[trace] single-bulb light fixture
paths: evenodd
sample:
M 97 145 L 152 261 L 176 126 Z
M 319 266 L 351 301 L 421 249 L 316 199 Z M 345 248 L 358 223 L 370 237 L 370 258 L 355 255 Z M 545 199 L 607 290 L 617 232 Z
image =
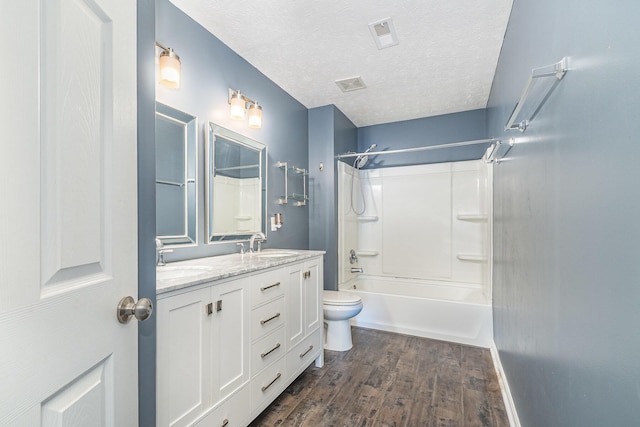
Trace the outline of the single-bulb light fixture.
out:
M 246 101 L 240 91 L 236 91 L 231 97 L 229 101 L 230 107 L 230 117 L 235 120 L 243 120 L 245 116 Z
M 262 107 L 256 102 L 250 105 L 248 114 L 249 120 L 249 127 L 254 128 L 261 128 L 262 120 Z
M 229 93 L 228 98 L 230 118 L 236 120 L 244 120 L 247 109 L 248 109 L 248 117 L 249 127 L 257 129 L 262 128 L 262 116 L 263 110 L 262 106 L 258 104 L 258 102 L 241 93 L 240 91 L 229 88 Z
M 179 88 L 180 86 L 181 64 L 179 56 L 171 48 L 167 48 L 156 42 L 156 45 L 162 49 L 159 60 L 160 76 L 160 84 L 172 88 Z

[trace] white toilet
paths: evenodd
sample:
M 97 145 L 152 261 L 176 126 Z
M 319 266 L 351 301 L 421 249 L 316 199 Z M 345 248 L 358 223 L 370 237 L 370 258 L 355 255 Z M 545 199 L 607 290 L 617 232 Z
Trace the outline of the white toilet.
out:
M 324 320 L 327 326 L 324 349 L 338 351 L 345 351 L 352 348 L 352 340 L 350 324 L 349 320 L 361 312 L 363 305 L 360 297 L 352 293 L 341 291 L 331 291 L 323 290 L 323 304 Z

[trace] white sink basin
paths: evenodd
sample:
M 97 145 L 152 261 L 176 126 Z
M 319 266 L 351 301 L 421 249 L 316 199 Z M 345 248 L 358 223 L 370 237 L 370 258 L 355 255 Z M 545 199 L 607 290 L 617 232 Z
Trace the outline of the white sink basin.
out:
M 262 252 L 254 254 L 255 257 L 262 258 L 273 259 L 290 257 L 298 255 L 298 253 L 297 252 L 287 251 L 270 251 L 268 252 Z
M 182 278 L 187 278 L 196 276 L 201 275 L 213 271 L 211 268 L 203 266 L 163 266 L 157 268 L 156 279 L 159 280 L 166 280 Z

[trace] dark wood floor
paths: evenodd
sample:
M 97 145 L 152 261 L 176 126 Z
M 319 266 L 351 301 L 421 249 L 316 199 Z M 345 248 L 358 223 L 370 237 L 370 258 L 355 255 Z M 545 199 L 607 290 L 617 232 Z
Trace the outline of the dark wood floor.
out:
M 347 352 L 325 351 L 325 366 L 320 369 L 311 366 L 295 381 L 253 422 L 250 426 L 306 426 L 313 427 L 336 426 L 350 426 L 483 427 L 509 427 L 496 375 L 488 350 L 440 341 L 361 328 L 353 328 L 354 348 Z

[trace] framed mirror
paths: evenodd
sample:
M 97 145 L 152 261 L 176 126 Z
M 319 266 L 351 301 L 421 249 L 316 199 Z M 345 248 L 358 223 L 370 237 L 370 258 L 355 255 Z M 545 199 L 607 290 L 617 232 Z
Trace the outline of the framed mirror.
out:
M 266 173 L 267 145 L 210 122 L 207 137 L 206 155 L 207 179 L 207 221 L 207 238 L 209 243 L 225 243 L 250 239 L 251 235 L 259 232 L 266 233 L 266 199 L 267 178 Z
M 160 103 L 156 102 L 155 138 L 156 142 L 156 236 L 166 245 L 188 245 L 195 244 L 197 240 L 197 190 L 196 186 L 197 168 L 197 117 Z

